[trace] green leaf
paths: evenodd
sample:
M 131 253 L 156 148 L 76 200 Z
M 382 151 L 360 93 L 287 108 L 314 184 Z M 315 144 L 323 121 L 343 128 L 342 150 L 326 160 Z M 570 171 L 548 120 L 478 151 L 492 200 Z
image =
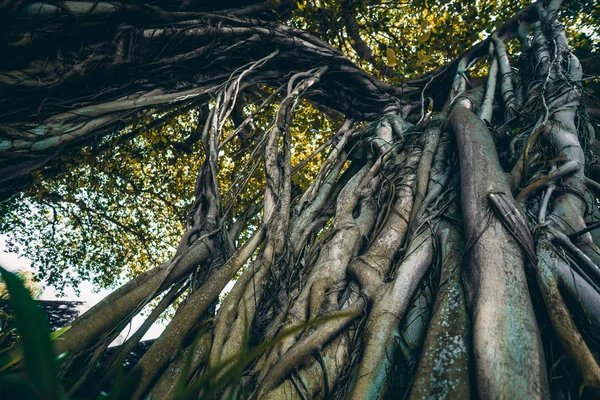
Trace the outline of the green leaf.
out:
M 390 48 L 386 48 L 387 65 L 391 67 L 396 66 L 398 65 L 398 61 L 395 54 L 394 50 Z
M 22 338 L 21 344 L 23 348 L 27 378 L 40 398 L 49 399 L 57 399 L 62 397 L 62 391 L 57 376 L 53 350 L 49 328 L 42 310 L 34 300 L 27 289 L 16 275 L 0 267 L 0 273 L 6 285 L 9 296 L 9 303 L 14 313 L 17 330 Z
M 5 370 L 22 361 L 24 355 L 23 350 L 21 343 L 18 343 L 0 351 L 0 372 Z M 51 340 L 55 340 L 72 327 L 71 326 L 67 326 L 50 333 Z
M 432 56 L 428 55 L 421 51 L 419 51 L 418 50 L 417 55 L 418 58 L 421 62 L 426 63 L 431 60 Z
M 431 32 L 427 31 L 422 34 L 422 35 L 418 37 L 417 42 L 417 46 L 419 46 L 424 43 L 428 41 L 430 37 L 430 33 Z
M 11 367 L 21 361 L 23 357 L 23 350 L 21 345 L 17 344 L 0 351 L 0 371 L 3 371 Z
M 51 340 L 55 340 L 57 339 L 63 334 L 71 328 L 71 326 L 70 325 L 59 329 L 50 333 L 50 336 Z

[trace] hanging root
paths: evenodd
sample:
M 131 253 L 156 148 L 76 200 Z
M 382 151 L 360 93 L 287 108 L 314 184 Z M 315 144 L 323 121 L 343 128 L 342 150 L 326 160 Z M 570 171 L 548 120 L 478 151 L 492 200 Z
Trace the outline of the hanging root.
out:
M 588 347 L 575 325 L 568 309 L 559 290 L 558 283 L 554 271 L 555 265 L 564 262 L 556 253 L 554 248 L 547 239 L 540 241 L 538 247 L 539 261 L 537 265 L 537 280 L 554 329 L 562 345 L 583 379 L 579 392 L 580 397 L 586 388 L 592 389 L 595 398 L 600 395 L 600 367 Z
M 515 102 L 515 92 L 513 79 L 513 75 L 504 43 L 497 35 L 496 33 L 492 33 L 491 38 L 497 59 L 499 71 L 501 78 L 501 82 L 500 87 L 507 119 L 509 120 L 514 117 L 514 111 L 516 107 Z
M 385 376 L 389 368 L 388 347 L 398 325 L 404 316 L 417 289 L 422 279 L 433 260 L 432 237 L 431 233 L 427 230 L 415 238 L 407 250 L 407 255 L 397 269 L 393 281 L 378 288 L 373 299 L 373 305 L 365 327 L 364 352 L 357 373 L 357 377 L 350 395 L 350 399 L 368 399 L 375 398 L 382 390 L 381 384 L 385 382 Z
M 365 94 L 353 93 L 337 132 L 333 136 L 315 135 L 321 141 L 311 155 L 291 166 L 298 155 L 295 114 L 303 99 L 334 98 L 338 93 L 334 82 L 350 68 L 339 54 L 322 53 L 322 42 L 288 27 L 249 29 L 250 19 L 214 17 L 234 32 L 252 30 L 248 44 L 275 38 L 278 50 L 227 73 L 222 83 L 177 93 L 151 92 L 104 104 L 128 113 L 139 102 L 187 104 L 179 96 L 212 96 L 199 131 L 205 158 L 199 171 L 184 234 L 173 259 L 137 277 L 80 317 L 56 344 L 57 352 L 72 352 L 63 372 L 76 367 L 77 356 L 98 360 L 106 347 L 146 304 L 166 293 L 139 331 L 122 347 L 127 353 L 166 308 L 191 286 L 166 329 L 132 371 L 142 377 L 133 398 L 170 398 L 176 396 L 177 382 L 215 384 L 239 372 L 214 398 L 329 398 L 374 399 L 392 395 L 416 398 L 550 398 L 546 356 L 553 365 L 564 353 L 582 378 L 580 392 L 599 396 L 600 376 L 594 339 L 600 332 L 600 256 L 596 201 L 600 186 L 586 176 L 585 151 L 590 134 L 581 100 L 581 64 L 568 50 L 565 33 L 556 21 L 559 0 L 533 4 L 446 70 L 420 78 L 421 88 L 408 91 L 354 74 L 376 98 L 364 113 Z M 288 38 L 296 45 L 323 57 L 335 57 L 329 66 L 269 76 L 264 67 L 280 63 Z M 227 191 L 221 185 L 223 154 L 236 145 L 252 146 Z M 468 71 L 488 50 L 491 64 L 485 87 L 469 89 Z M 518 70 L 511 67 L 505 43 L 516 31 L 523 47 Z M 554 353 L 554 335 L 540 334 L 536 321 L 547 321 L 543 308 L 535 316 L 533 304 L 544 306 L 561 345 Z M 450 92 L 441 112 L 433 108 L 434 86 L 454 71 L 444 87 Z M 122 362 L 120 353 L 97 371 L 106 372 L 103 383 L 112 379 Z M 74 394 L 92 378 L 93 367 L 78 374 L 70 389 Z M 266 349 L 242 367 L 236 364 L 248 349 Z M 105 115 L 89 107 L 83 108 L 97 122 L 115 118 L 116 111 Z M 63 118 L 66 125 L 73 123 L 73 115 L 59 114 L 44 122 L 45 126 Z M 256 110 L 246 98 L 269 94 Z M 228 283 L 238 278 L 218 308 L 219 297 Z M 310 185 L 298 184 L 296 178 L 305 173 Z M 543 302 L 532 302 L 531 294 L 539 290 Z M 421 102 L 401 100 L 404 95 L 421 97 Z M 88 135 L 90 127 L 83 127 L 75 134 Z M 195 394 L 206 395 L 206 386 Z
M 193 334 L 200 318 L 216 300 L 223 289 L 254 252 L 263 239 L 264 231 L 260 226 L 254 234 L 227 263 L 220 267 L 204 285 L 187 298 L 186 302 L 180 307 L 169 325 L 153 345 L 140 360 L 136 367 L 141 370 L 141 377 L 137 389 L 140 397 L 148 388 L 158 372 L 161 371 L 186 338 Z
M 358 298 L 355 302 L 342 310 L 332 313 L 328 317 L 330 320 L 318 326 L 311 332 L 298 341 L 290 348 L 285 353 L 285 357 L 280 358 L 269 370 L 258 389 L 257 397 L 261 397 L 272 389 L 294 368 L 304 363 L 305 359 L 316 351 L 320 351 L 335 337 L 343 330 L 358 316 L 363 312 L 365 305 L 364 298 Z
M 485 398 L 516 397 L 545 398 L 549 396 L 544 356 L 524 273 L 525 260 L 519 244 L 498 218 L 491 212 L 488 200 L 490 194 L 500 194 L 509 199 L 511 191 L 509 181 L 500 166 L 492 137 L 485 124 L 468 109 L 457 106 L 451 114 L 448 124 L 456 139 L 460 158 L 462 212 L 465 225 L 466 247 L 468 262 L 465 268 L 464 278 L 472 316 L 474 358 L 479 396 Z
M 276 114 L 275 122 L 268 135 L 265 151 L 266 184 L 263 204 L 263 218 L 266 228 L 266 243 L 262 253 L 249 269 L 244 272 L 223 304 L 223 312 L 217 316 L 213 344 L 209 361 L 212 366 L 223 360 L 230 359 L 247 341 L 246 332 L 257 311 L 257 301 L 262 297 L 266 277 L 270 269 L 275 267 L 284 254 L 286 246 L 285 241 L 289 228 L 291 201 L 291 173 L 289 139 L 289 129 L 295 108 L 303 91 L 316 84 L 328 68 L 322 67 L 291 77 L 288 87 L 288 94 L 282 101 Z M 305 78 L 294 86 L 295 79 Z M 284 141 L 282 150 L 280 146 L 280 140 Z
M 492 122 L 493 106 L 495 95 L 498 71 L 498 61 L 496 57 L 492 57 L 492 62 L 489 69 L 488 77 L 485 89 L 485 93 L 482 104 L 478 111 L 478 117 L 485 121 L 489 124 Z
M 450 220 L 442 220 L 439 225 L 437 238 L 440 244 L 441 256 L 441 273 L 439 287 L 421 356 L 410 395 L 410 399 L 435 398 L 458 398 L 465 399 L 470 397 L 471 389 L 471 328 L 463 286 L 461 281 L 464 245 L 460 228 Z M 459 217 L 448 213 L 452 217 Z
M 423 149 L 417 170 L 415 199 L 411 214 L 410 221 L 415 221 L 419 219 L 418 214 L 423 212 L 421 208 L 424 201 L 430 179 L 430 173 L 433 161 L 440 139 L 444 122 L 441 118 L 429 122 L 423 133 L 421 134 L 421 138 Z M 413 225 L 409 231 L 409 236 L 417 227 Z

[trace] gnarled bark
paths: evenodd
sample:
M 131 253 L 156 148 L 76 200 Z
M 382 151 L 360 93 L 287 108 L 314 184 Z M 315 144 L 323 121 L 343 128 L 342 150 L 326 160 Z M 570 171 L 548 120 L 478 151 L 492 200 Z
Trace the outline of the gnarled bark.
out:
M 581 65 L 570 50 L 557 16 L 560 1 L 532 4 L 453 62 L 401 85 L 382 82 L 356 67 L 342 53 L 315 36 L 274 21 L 274 7 L 285 13 L 290 3 L 226 1 L 222 4 L 190 1 L 138 3 L 4 1 L 0 21 L 19 14 L 24 19 L 2 40 L 18 58 L 0 60 L 0 166 L 3 197 L 22 189 L 34 170 L 49 176 L 57 172 L 44 166 L 72 160 L 74 151 L 99 141 L 132 117 L 189 108 L 208 101 L 197 131 L 188 141 L 201 141 L 204 154 L 185 230 L 173 259 L 133 279 L 76 320 L 56 346 L 57 353 L 70 352 L 62 372 L 68 376 L 85 357 L 95 360 L 129 320 L 156 297 L 168 291 L 143 329 L 177 298 L 188 280 L 191 288 L 164 332 L 137 364 L 132 374 L 142 376 L 134 397 L 173 397 L 180 378 L 198 394 L 224 398 L 334 398 L 377 399 L 396 393 L 414 398 L 549 398 L 549 370 L 562 356 L 579 372 L 556 397 L 572 395 L 581 388 L 599 393 L 598 347 L 587 332 L 600 332 L 600 251 L 586 223 L 599 185 L 586 176 L 585 146 L 590 134 L 581 101 Z M 314 152 L 325 159 L 308 188 L 294 184 L 292 177 L 310 162 L 292 165 L 294 112 L 302 99 L 346 117 L 336 133 Z M 222 152 L 238 138 L 252 149 L 233 192 L 223 194 L 219 180 Z M 489 52 L 491 59 L 487 86 L 467 90 L 467 69 Z M 261 162 L 265 168 L 260 190 L 237 215 L 231 210 Z M 244 102 L 274 109 L 272 124 L 254 129 L 253 115 L 244 118 Z M 380 66 L 361 38 L 355 18 L 349 12 L 344 19 L 361 57 Z M 523 45 L 520 68 L 513 71 L 504 43 L 517 33 Z M 76 373 L 72 393 L 87 381 L 95 365 Z M 216 308 L 220 293 L 240 271 L 233 288 Z M 106 382 L 116 374 L 118 357 L 104 369 Z M 555 335 L 539 334 L 538 321 L 542 327 L 549 321 Z M 63 39 L 67 33 L 82 35 L 78 42 Z M 141 331 L 126 344 L 127 349 L 142 337 Z M 48 45 L 60 37 L 62 49 Z

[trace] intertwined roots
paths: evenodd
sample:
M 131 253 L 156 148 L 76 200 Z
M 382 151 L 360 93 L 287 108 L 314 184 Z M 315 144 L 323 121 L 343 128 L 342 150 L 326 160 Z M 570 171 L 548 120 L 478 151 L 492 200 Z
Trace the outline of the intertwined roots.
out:
M 283 32 L 274 28 L 268 33 L 281 40 L 280 49 L 231 72 L 226 82 L 201 88 L 213 96 L 213 105 L 203 126 L 202 139 L 206 157 L 197 179 L 196 200 L 190 211 L 186 231 L 173 259 L 132 280 L 77 320 L 57 345 L 57 352 L 71 351 L 72 361 L 62 367 L 72 377 L 78 354 L 86 357 L 90 366 L 136 312 L 160 294 L 166 292 L 144 325 L 101 370 L 102 386 L 118 369 L 122 354 L 129 352 L 159 315 L 180 296 L 187 295 L 169 325 L 135 367 L 141 378 L 135 397 L 169 398 L 181 378 L 204 395 L 267 398 L 373 398 L 400 391 L 414 398 L 465 398 L 476 392 L 482 398 L 549 398 L 551 393 L 600 394 L 600 369 L 593 353 L 598 347 L 592 339 L 600 330 L 600 252 L 590 225 L 597 217 L 596 196 L 600 185 L 585 176 L 595 135 L 582 106 L 581 65 L 569 49 L 562 26 L 557 22 L 558 2 L 530 7 L 516 30 L 493 34 L 489 41 L 489 72 L 485 88 L 470 89 L 466 71 L 478 55 L 472 51 L 452 66 L 456 72 L 447 104 L 442 109 L 426 92 L 440 74 L 430 76 L 416 105 L 396 98 L 370 123 L 360 124 L 355 117 L 346 119 L 333 138 L 315 152 L 327 154 L 315 178 L 304 192 L 291 179 L 304 165 L 291 166 L 291 127 L 298 102 L 304 97 L 325 98 L 324 83 L 334 67 L 321 65 L 289 76 L 271 98 L 280 100 L 272 125 L 255 139 L 231 192 L 237 200 L 260 162 L 264 162 L 265 178 L 264 195 L 233 217 L 230 198 L 222 199 L 218 179 L 220 150 L 252 121 L 242 121 L 232 135 L 223 128 L 247 86 L 263 84 L 264 72 L 284 50 Z M 517 70 L 511 66 L 503 43 L 516 33 L 522 49 Z M 71 390 L 93 383 L 89 368 L 77 371 Z M 219 293 L 239 273 L 236 283 L 215 311 Z M 251 345 L 262 349 L 249 358 L 239 352 Z M 578 375 L 563 373 L 573 367 Z

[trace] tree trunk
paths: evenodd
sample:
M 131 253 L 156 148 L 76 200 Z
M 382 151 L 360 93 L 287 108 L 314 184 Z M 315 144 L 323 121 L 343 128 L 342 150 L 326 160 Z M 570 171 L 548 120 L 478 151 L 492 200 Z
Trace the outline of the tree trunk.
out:
M 292 5 L 285 1 L 260 3 L 231 0 L 216 3 L 188 1 L 139 3 L 4 1 L 1 6 L 6 59 L 0 63 L 0 170 L 1 194 L 5 199 L 26 188 L 35 175 L 52 176 L 85 145 L 99 150 L 102 137 L 122 127 L 131 118 L 212 102 L 198 131 L 205 154 L 186 228 L 173 259 L 138 276 L 77 319 L 56 345 L 57 353 L 70 352 L 62 370 L 71 393 L 105 384 L 117 373 L 121 355 L 98 367 L 95 361 L 131 318 L 161 294 L 171 291 L 159 305 L 163 309 L 182 296 L 182 285 L 194 281 L 169 325 L 130 373 L 140 377 L 134 397 L 171 398 L 183 386 L 195 396 L 254 398 L 417 398 L 543 398 L 582 395 L 600 396 L 600 372 L 595 334 L 600 331 L 600 251 L 585 221 L 597 206 L 591 189 L 599 186 L 586 175 L 590 135 L 581 95 L 582 66 L 571 52 L 557 16 L 560 1 L 540 2 L 528 7 L 456 60 L 421 77 L 396 85 L 372 77 L 323 40 L 275 21 L 276 9 L 285 14 Z M 224 125 L 232 119 L 251 156 L 265 159 L 260 223 L 246 217 L 260 209 L 250 203 L 245 213 L 231 216 L 219 186 L 220 152 L 230 133 Z M 302 191 L 292 178 L 302 166 L 292 165 L 293 129 L 298 103 L 304 99 L 345 118 L 336 134 L 321 149 L 324 161 L 310 186 Z M 277 91 L 270 101 L 276 105 L 273 124 L 255 141 L 248 140 L 249 124 L 238 112 L 247 94 L 264 92 L 265 86 Z M 490 52 L 488 84 L 466 91 L 463 68 Z M 519 32 L 522 45 L 521 68 L 514 73 L 503 45 Z M 578 372 L 567 379 L 553 380 L 560 364 Z M 240 274 L 223 303 L 215 307 L 226 284 Z M 356 18 L 348 12 L 346 22 L 357 36 Z M 255 171 L 241 170 L 237 174 L 248 177 Z M 368 48 L 369 61 L 379 66 Z M 92 379 L 104 373 L 103 382 Z

